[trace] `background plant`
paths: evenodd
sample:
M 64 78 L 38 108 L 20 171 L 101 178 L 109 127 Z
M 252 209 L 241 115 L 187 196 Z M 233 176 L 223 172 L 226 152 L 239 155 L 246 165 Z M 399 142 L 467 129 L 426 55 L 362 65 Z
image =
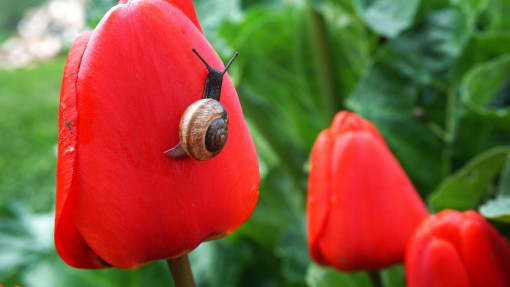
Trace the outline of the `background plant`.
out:
M 370 286 L 366 273 L 341 273 L 312 264 L 306 247 L 305 226 L 305 204 L 308 156 L 312 145 L 320 130 L 327 128 L 337 110 L 348 109 L 375 123 L 433 213 L 445 208 L 480 210 L 509 239 L 510 199 L 508 154 L 510 150 L 510 17 L 510 3 L 504 0 L 430 1 L 355 0 L 291 1 L 211 1 L 194 1 L 205 35 L 226 62 L 236 50 L 241 54 L 228 72 L 235 83 L 258 152 L 261 171 L 260 198 L 252 217 L 238 230 L 227 238 L 202 244 L 191 256 L 195 277 L 199 286 Z M 134 271 L 114 270 L 89 271 L 72 269 L 64 264 L 55 253 L 52 240 L 52 209 L 54 203 L 58 100 L 65 55 L 29 68 L 0 72 L 0 283 L 5 285 L 42 286 L 125 286 L 170 285 L 171 279 L 163 262 L 158 262 Z M 106 0 L 90 0 L 87 19 L 92 27 L 116 1 Z M 386 286 L 404 286 L 402 266 L 396 266 L 382 272 Z M 1 20 L 1 35 L 10 35 L 10 26 Z M 30 6 L 33 1 L 9 1 L 11 5 Z M 10 17 L 2 11 L 0 20 Z

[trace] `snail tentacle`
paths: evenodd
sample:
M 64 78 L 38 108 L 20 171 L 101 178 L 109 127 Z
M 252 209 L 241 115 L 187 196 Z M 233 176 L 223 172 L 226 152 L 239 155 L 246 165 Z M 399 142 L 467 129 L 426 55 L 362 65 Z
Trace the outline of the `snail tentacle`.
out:
M 188 157 L 188 155 L 182 147 L 181 143 L 179 142 L 177 145 L 172 148 L 165 151 L 164 153 L 167 157 L 175 159 L 179 159 Z

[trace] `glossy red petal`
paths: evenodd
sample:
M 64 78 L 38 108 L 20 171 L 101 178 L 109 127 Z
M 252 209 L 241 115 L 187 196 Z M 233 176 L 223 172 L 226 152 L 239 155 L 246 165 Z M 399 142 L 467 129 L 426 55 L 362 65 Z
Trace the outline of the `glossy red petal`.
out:
M 463 260 L 451 242 L 426 234 L 421 234 L 413 239 L 410 245 L 406 259 L 406 275 L 408 287 L 441 287 L 445 286 L 452 287 L 468 287 L 472 286 L 470 282 L 468 271 L 463 264 Z
M 195 25 L 198 29 L 202 32 L 194 7 L 192 0 L 150 0 L 154 2 L 161 1 L 163 1 L 169 4 L 174 6 L 182 11 Z M 131 1 L 140 1 L 138 0 L 121 0 L 117 3 L 120 4 L 126 4 Z
M 78 231 L 72 219 L 72 215 L 75 204 L 75 192 L 76 186 L 73 181 L 75 175 L 74 171 L 76 158 L 77 132 L 71 127 L 76 126 L 77 119 L 76 100 L 76 85 L 77 75 L 80 67 L 82 56 L 92 33 L 84 33 L 75 40 L 69 52 L 64 73 L 64 78 L 62 84 L 59 114 L 59 135 L 58 150 L 57 183 L 56 213 L 55 224 L 55 242 L 56 248 L 61 257 L 71 266 L 79 268 L 102 268 L 106 266 L 95 254 L 84 240 Z
M 419 286 L 472 286 L 476 287 L 489 286 L 510 286 L 510 249 L 505 239 L 482 217 L 474 211 L 461 212 L 453 210 L 444 210 L 436 215 L 431 215 L 421 224 L 409 245 L 406 255 L 406 276 L 410 287 Z M 428 250 L 433 241 L 443 243 L 435 245 L 435 254 Z M 466 276 L 462 276 L 454 270 L 465 269 Z M 468 282 L 460 284 L 463 280 L 467 278 Z
M 310 249 L 314 259 L 320 263 L 326 262 L 341 270 L 378 269 L 402 261 L 407 243 L 419 223 L 426 215 L 426 208 L 405 173 L 387 147 L 379 133 L 371 124 L 353 114 L 342 112 L 337 115 L 329 131 L 328 144 L 321 133 L 312 153 L 309 186 L 309 204 L 307 212 L 308 216 Z M 310 206 L 310 195 L 316 203 Z
M 319 236 L 325 225 L 329 208 L 331 192 L 331 163 L 332 141 L 329 129 L 320 133 L 313 147 L 310 160 L 310 172 L 307 201 L 307 215 L 308 243 L 310 254 L 315 261 L 321 264 L 326 264 L 318 247 Z
M 368 121 L 363 119 L 352 113 L 345 111 L 340 111 L 334 118 L 330 130 L 333 135 L 342 135 L 343 133 L 350 132 L 364 131 L 369 133 L 383 142 L 385 141 L 382 136 L 374 125 Z
M 76 155 L 71 194 L 74 198 L 72 219 L 83 238 L 98 255 L 111 265 L 122 268 L 134 268 L 157 259 L 176 257 L 190 251 L 203 241 L 227 235 L 232 232 L 248 218 L 254 209 L 258 195 L 259 174 L 256 153 L 234 88 L 228 76 L 224 76 L 221 102 L 229 113 L 229 138 L 223 151 L 213 159 L 203 162 L 191 159 L 173 160 L 164 156 L 163 152 L 178 142 L 178 127 L 181 115 L 187 106 L 201 98 L 207 73 L 205 66 L 190 49 L 195 48 L 212 67 L 223 68 L 223 64 L 195 24 L 177 8 L 163 1 L 130 1 L 111 10 L 94 31 L 82 59 L 77 81 L 77 122 L 70 127 L 77 133 Z
M 510 249 L 504 239 L 481 216 L 471 211 L 469 217 L 472 218 L 464 220 L 459 233 L 463 241 L 459 248 L 463 256 L 465 264 L 469 271 L 472 280 L 473 286 L 486 286 L 501 287 L 510 286 Z

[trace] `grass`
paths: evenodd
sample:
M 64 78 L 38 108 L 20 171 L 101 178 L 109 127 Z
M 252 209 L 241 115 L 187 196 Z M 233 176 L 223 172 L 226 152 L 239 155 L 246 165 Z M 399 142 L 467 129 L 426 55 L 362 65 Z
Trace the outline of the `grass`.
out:
M 58 132 L 58 110 L 61 79 L 65 62 L 65 57 L 60 57 L 50 61 L 27 68 L 8 71 L 0 71 L 0 208 L 4 207 L 9 201 L 21 201 L 28 205 L 32 211 L 43 212 L 52 210 L 54 203 L 56 168 L 56 156 Z

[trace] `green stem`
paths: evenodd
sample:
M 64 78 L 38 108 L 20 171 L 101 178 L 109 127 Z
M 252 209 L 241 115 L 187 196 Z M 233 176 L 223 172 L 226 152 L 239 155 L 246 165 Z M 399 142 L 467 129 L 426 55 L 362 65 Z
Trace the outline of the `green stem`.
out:
M 383 285 L 380 273 L 379 271 L 372 271 L 368 272 L 368 273 L 373 287 L 383 287 Z
M 196 287 L 194 280 L 188 256 L 187 254 L 173 259 L 168 259 L 167 261 L 174 283 L 176 287 Z
M 451 173 L 451 159 L 453 155 L 454 142 L 456 134 L 457 124 L 457 97 L 456 88 L 452 87 L 447 94 L 446 118 L 445 129 L 445 137 L 444 135 L 445 142 L 445 146 L 443 154 L 443 160 L 442 167 L 443 175 L 446 176 Z
M 313 4 L 314 1 L 309 0 L 307 3 L 307 8 L 309 16 L 311 39 L 312 47 L 314 51 L 317 74 L 317 78 L 319 81 L 323 109 L 331 119 L 338 109 L 342 108 L 336 99 L 340 97 L 339 88 L 337 84 L 338 81 L 335 72 L 333 57 L 330 49 L 327 32 L 326 24 L 323 15 L 314 9 Z

